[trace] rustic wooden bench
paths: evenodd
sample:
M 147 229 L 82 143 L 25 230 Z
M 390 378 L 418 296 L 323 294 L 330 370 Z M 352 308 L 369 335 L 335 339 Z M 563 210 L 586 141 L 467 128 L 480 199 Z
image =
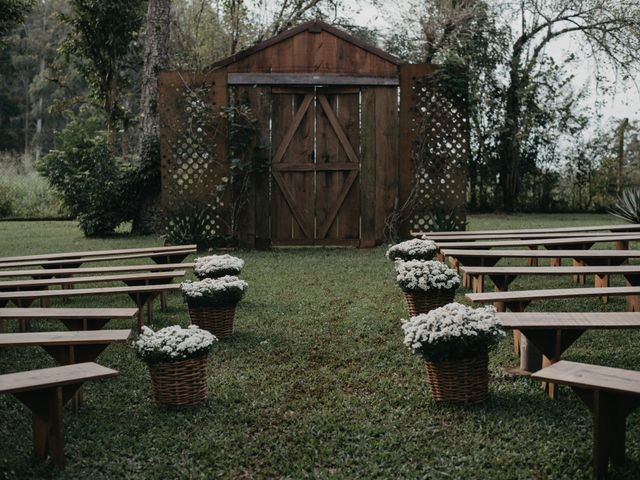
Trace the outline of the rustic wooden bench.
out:
M 89 362 L 95 361 L 102 351 L 112 343 L 126 343 L 131 332 L 128 328 L 120 330 L 98 330 L 76 331 L 35 332 L 23 333 L 7 333 L 0 335 L 0 347 L 39 346 L 49 354 L 61 365 Z
M 34 279 L 57 278 L 61 278 L 72 277 L 78 275 L 92 275 L 113 274 L 143 272 L 155 272 L 177 270 L 193 269 L 194 263 L 183 262 L 185 263 L 161 264 L 127 265 L 94 267 L 51 269 L 12 270 L 0 271 L 0 279 L 30 277 Z
M 622 234 L 598 236 L 587 236 L 566 238 L 516 240 L 481 241 L 471 242 L 443 242 L 435 240 L 441 256 L 446 255 L 443 250 L 450 249 L 462 250 L 463 249 L 471 249 L 475 250 L 482 249 L 525 247 L 533 251 L 541 247 L 551 250 L 563 249 L 567 247 L 577 247 L 583 250 L 588 250 L 594 245 L 598 243 L 614 243 L 617 250 L 628 250 L 630 241 L 640 241 L 640 233 L 634 233 L 632 234 Z M 530 254 L 530 265 L 537 265 L 537 257 Z M 552 264 L 557 265 L 557 260 L 553 260 Z M 554 259 L 561 258 L 556 256 L 549 257 Z
M 550 233 L 591 232 L 625 232 L 640 231 L 640 224 L 617 224 L 615 225 L 603 225 L 593 226 L 571 227 L 536 228 L 532 229 L 513 229 L 491 230 L 476 230 L 431 232 L 429 231 L 412 231 L 410 235 L 417 236 L 431 236 L 435 237 L 452 235 L 467 236 L 495 234 L 527 234 Z
M 130 254 L 107 256 L 83 257 L 54 260 L 29 260 L 6 262 L 0 263 L 0 268 L 21 268 L 35 266 L 39 266 L 45 269 L 78 268 L 85 263 L 104 262 L 149 258 L 158 264 L 167 264 L 180 263 L 189 255 L 195 253 L 195 249 L 187 249 L 183 250 L 176 250 L 168 252 L 163 252 Z
M 608 367 L 564 361 L 560 361 L 533 374 L 532 379 L 570 386 L 589 409 L 592 415 L 593 429 L 592 472 L 594 480 L 606 478 L 610 460 L 613 466 L 622 465 L 625 461 L 626 417 L 640 406 L 640 372 Z
M 198 246 L 191 244 L 188 245 L 164 246 L 107 250 L 97 251 L 63 252 L 20 256 L 4 257 L 0 257 L 0 263 L 36 260 L 54 260 L 80 258 L 101 257 L 113 255 L 160 253 L 166 253 L 175 251 L 190 250 L 195 251 Z
M 536 240 L 595 237 L 610 236 L 616 235 L 622 239 L 626 237 L 635 238 L 639 232 L 577 232 L 537 233 L 519 233 L 486 234 L 464 235 L 451 234 L 433 235 L 428 234 L 422 237 L 436 242 L 482 242 L 516 240 Z
M 523 312 L 532 300 L 547 300 L 571 298 L 582 298 L 608 296 L 627 296 L 627 311 L 632 312 L 640 311 L 640 287 L 610 287 L 606 288 L 579 288 L 511 291 L 501 292 L 467 293 L 464 298 L 475 303 L 493 303 L 498 311 Z M 529 365 L 525 370 L 534 371 L 538 362 L 539 351 L 529 346 L 526 336 L 521 336 L 519 330 L 514 330 L 514 351 L 521 355 L 521 363 Z
M 559 361 L 561 356 L 586 330 L 595 329 L 633 329 L 640 328 L 640 313 L 618 312 L 502 312 L 497 315 L 503 328 L 519 330 L 544 356 L 543 366 L 547 366 Z M 555 399 L 556 393 L 555 384 L 546 384 L 545 388 L 551 397 Z M 521 366 L 522 370 L 526 368 L 525 364 Z
M 110 345 L 114 343 L 126 343 L 131 333 L 130 329 L 124 330 L 104 330 L 19 333 L 9 333 L 0 335 L 0 347 L 20 347 L 39 346 L 56 360 L 59 365 L 66 365 L 78 363 L 94 362 L 101 353 Z M 82 402 L 83 390 L 81 387 L 74 396 L 73 407 L 74 412 L 77 412 Z
M 534 258 L 535 262 L 530 261 L 530 265 L 538 265 L 538 259 L 545 258 L 551 259 L 550 266 L 560 266 L 561 259 L 567 258 L 572 260 L 574 266 L 606 266 L 620 265 L 634 258 L 640 258 L 640 250 L 528 250 L 512 250 L 458 249 L 442 249 L 441 254 L 448 257 L 453 265 L 459 268 L 461 265 L 468 266 L 494 266 L 501 260 L 507 258 L 516 258 L 529 259 Z M 584 285 L 584 275 L 577 274 L 575 280 Z M 472 288 L 469 280 L 465 285 Z
M 160 285 L 146 285 L 119 287 L 92 288 L 69 290 L 20 291 L 6 292 L 0 292 L 0 308 L 5 306 L 11 301 L 21 307 L 28 307 L 36 300 L 44 298 L 46 299 L 66 297 L 106 295 L 126 294 L 135 302 L 138 309 L 138 329 L 141 330 L 144 323 L 143 312 L 143 308 L 146 303 L 147 307 L 147 318 L 151 324 L 153 320 L 153 312 L 152 301 L 159 294 L 164 291 L 168 292 L 175 291 L 180 289 L 180 284 L 162 284 Z
M 631 312 L 640 311 L 638 297 L 640 294 L 640 286 L 631 286 L 629 287 L 600 287 L 532 290 L 527 290 L 496 292 L 470 293 L 466 294 L 465 298 L 472 302 L 483 303 L 494 303 L 499 312 L 508 310 L 515 312 L 523 312 L 532 300 L 546 300 L 572 298 L 580 298 L 604 296 L 627 296 L 627 311 Z
M 168 283 L 172 283 L 176 277 L 184 277 L 187 271 L 181 270 L 171 270 L 169 271 L 134 273 L 115 275 L 102 275 L 86 277 L 76 277 L 50 278 L 31 280 L 13 280 L 0 282 L 0 292 L 5 291 L 23 291 L 48 289 L 49 286 L 55 285 L 59 285 L 64 289 L 73 288 L 75 284 L 92 283 L 117 282 L 121 282 L 128 286 L 143 285 L 156 285 Z M 166 310 L 165 302 L 161 302 L 161 306 L 162 312 Z
M 99 330 L 111 320 L 124 319 L 132 319 L 138 315 L 138 308 L 0 308 L 0 331 L 4 331 L 4 321 L 10 319 L 25 320 L 36 320 L 59 321 L 65 325 L 69 330 Z
M 114 377 L 118 375 L 118 371 L 92 363 L 80 363 L 51 368 L 0 375 L 0 394 L 11 394 L 32 411 L 32 429 L 36 457 L 43 458 L 50 454 L 54 464 L 61 468 L 65 466 L 64 451 L 63 418 L 63 408 L 85 381 Z
M 163 271 L 158 272 L 136 273 L 116 275 L 98 275 L 86 277 L 49 278 L 32 280 L 18 280 L 0 281 L 0 291 L 18 291 L 22 289 L 31 289 L 35 287 L 39 289 L 47 288 L 52 285 L 70 285 L 88 283 L 122 282 L 129 286 L 134 285 L 157 284 L 170 283 L 175 277 L 183 277 L 187 272 L 183 270 L 172 270 L 167 272 Z
M 489 277 L 494 284 L 496 291 L 507 291 L 510 284 L 520 275 L 591 275 L 595 275 L 595 287 L 609 287 L 609 276 L 613 274 L 619 274 L 625 277 L 628 286 L 640 286 L 640 265 L 615 265 L 562 267 L 548 266 L 531 267 L 525 266 L 493 267 L 481 266 L 477 267 L 460 265 L 460 270 L 471 278 L 474 293 L 481 293 L 484 289 L 484 276 Z

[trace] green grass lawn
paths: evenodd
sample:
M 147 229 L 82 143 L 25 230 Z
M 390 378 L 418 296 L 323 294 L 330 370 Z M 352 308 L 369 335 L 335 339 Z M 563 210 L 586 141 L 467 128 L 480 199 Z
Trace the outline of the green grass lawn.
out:
M 401 293 L 394 285 L 392 267 L 381 248 L 367 250 L 298 248 L 239 252 L 247 263 L 242 275 L 251 286 L 238 311 L 236 336 L 219 344 L 210 359 L 210 400 L 201 407 L 178 411 L 163 411 L 153 405 L 147 367 L 125 346 L 110 347 L 98 361 L 121 372 L 117 378 L 86 384 L 86 403 L 78 414 L 65 411 L 66 471 L 60 471 L 34 459 L 28 410 L 10 396 L 0 396 L 0 478 L 120 479 L 247 478 L 285 478 L 574 479 L 591 477 L 591 420 L 588 411 L 567 388 L 557 402 L 547 399 L 537 383 L 504 375 L 504 368 L 518 364 L 509 335 L 490 356 L 491 398 L 485 404 L 467 408 L 436 405 L 428 393 L 423 363 L 403 346 L 399 319 L 406 315 Z M 0 256 L 72 250 L 160 245 L 159 238 L 122 236 L 87 241 L 72 222 L 0 222 Z M 587 332 L 566 354 L 566 359 L 640 370 L 640 331 Z M 606 215 L 522 215 L 513 217 L 483 215 L 471 217 L 471 229 L 579 225 L 616 222 Z M 0 374 L 55 365 L 52 360 L 36 347 L 0 350 Z M 627 435 L 628 464 L 611 478 L 640 478 L 640 415 L 629 416 Z M 625 299 L 616 297 L 606 306 L 597 300 L 533 303 L 530 310 L 579 310 L 624 311 Z M 188 314 L 178 294 L 173 294 L 166 313 L 157 312 L 156 325 L 188 324 Z M 569 278 L 519 278 L 512 288 L 573 286 Z M 126 297 L 71 300 L 66 306 L 131 306 Z M 55 325 L 34 322 L 33 330 L 53 329 Z M 127 322 L 111 322 L 110 328 L 130 327 Z

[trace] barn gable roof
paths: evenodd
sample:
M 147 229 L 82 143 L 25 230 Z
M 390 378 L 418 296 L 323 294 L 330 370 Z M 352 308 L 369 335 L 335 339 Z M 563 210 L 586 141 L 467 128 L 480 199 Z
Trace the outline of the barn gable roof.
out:
M 352 35 L 345 31 L 319 20 L 304 23 L 281 33 L 244 50 L 214 63 L 209 67 L 212 69 L 217 69 L 229 66 L 276 45 L 304 32 L 317 33 L 326 32 L 371 54 L 393 65 L 400 65 L 401 61 L 396 57 Z

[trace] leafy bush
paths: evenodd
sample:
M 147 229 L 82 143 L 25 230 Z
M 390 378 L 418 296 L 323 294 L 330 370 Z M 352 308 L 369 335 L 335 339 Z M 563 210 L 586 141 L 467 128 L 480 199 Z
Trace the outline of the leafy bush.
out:
M 13 193 L 10 187 L 1 183 L 0 184 L 0 217 L 8 217 L 13 215 L 14 209 Z
M 125 221 L 132 219 L 137 208 L 136 177 L 134 168 L 113 155 L 108 146 L 104 134 L 88 135 L 91 130 L 84 122 L 74 121 L 60 134 L 61 149 L 52 151 L 42 159 L 38 169 L 49 181 L 52 187 L 60 193 L 67 208 L 77 219 L 86 236 L 97 236 L 112 233 L 116 227 Z
M 640 189 L 625 189 L 618 198 L 614 206 L 609 210 L 611 214 L 628 222 L 633 223 L 640 223 Z

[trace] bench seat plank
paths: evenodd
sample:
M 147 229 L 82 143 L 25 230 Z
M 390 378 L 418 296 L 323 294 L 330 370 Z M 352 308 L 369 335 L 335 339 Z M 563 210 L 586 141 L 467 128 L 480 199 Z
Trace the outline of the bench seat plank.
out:
M 499 312 L 497 316 L 502 326 L 524 330 L 536 330 L 559 329 L 565 330 L 576 329 L 617 329 L 640 328 L 640 313 L 632 312 Z
M 0 263 L 35 260 L 44 260 L 67 259 L 77 258 L 100 257 L 111 255 L 140 254 L 149 253 L 162 253 L 185 250 L 191 250 L 196 251 L 198 245 L 192 244 L 185 245 L 164 246 L 106 250 L 96 251 L 64 252 L 20 256 L 0 257 Z
M 176 290 L 180 289 L 180 284 L 161 284 L 159 285 L 148 285 L 115 287 L 91 288 L 66 290 L 39 290 L 0 292 L 0 300 L 29 299 L 81 296 L 116 294 L 122 293 L 135 295 L 137 293 L 158 293 L 163 291 Z
M 86 277 L 53 278 L 33 280 L 22 280 L 0 281 L 0 291 L 4 288 L 12 288 L 42 286 L 57 285 L 62 285 L 86 283 L 116 282 L 145 281 L 171 280 L 176 277 L 182 277 L 186 275 L 186 271 L 182 270 L 172 270 L 168 272 L 159 272 L 137 273 L 117 275 L 101 275 Z
M 464 296 L 472 302 L 491 302 L 527 301 L 545 299 L 553 299 L 576 298 L 600 296 L 633 295 L 640 295 L 640 286 L 631 287 L 575 288 L 536 290 L 526 290 L 497 292 L 469 293 Z
M 519 233 L 545 233 L 572 232 L 592 232 L 601 231 L 605 232 L 610 231 L 636 231 L 640 230 L 640 224 L 615 224 L 613 225 L 602 225 L 574 227 L 555 227 L 545 228 L 523 229 L 480 230 L 475 230 L 435 232 L 424 231 L 422 232 L 412 231 L 411 234 L 415 236 L 430 235 L 445 235 L 458 234 L 462 236 L 466 235 L 485 234 L 500 234 L 504 233 L 508 234 Z
M 51 269 L 45 270 L 41 269 L 0 271 L 0 278 L 13 277 L 24 277 L 41 278 L 60 277 L 91 274 L 110 274 L 130 272 L 158 271 L 173 270 L 194 269 L 194 263 L 186 263 L 159 264 L 131 265 L 94 267 Z
M 578 250 L 574 249 L 552 250 L 506 250 L 468 249 L 446 248 L 442 251 L 443 255 L 458 258 L 470 257 L 500 258 L 568 258 L 574 259 L 605 258 L 617 258 L 621 259 L 640 258 L 640 250 L 612 250 L 608 249 L 594 250 Z
M 560 384 L 592 390 L 600 390 L 635 395 L 640 395 L 640 372 L 609 367 L 566 361 L 562 360 L 533 374 L 531 378 L 542 381 L 548 381 Z
M 526 266 L 500 266 L 496 267 L 480 266 L 463 266 L 459 267 L 463 272 L 474 275 L 478 274 L 487 275 L 495 274 L 500 275 L 553 275 L 576 274 L 609 274 L 640 273 L 640 265 L 613 265 L 591 266 L 540 266 L 536 267 Z
M 103 319 L 128 319 L 137 316 L 138 308 L 35 308 L 0 308 L 0 319 Z
M 636 241 L 640 240 L 640 233 L 635 233 L 626 235 L 615 235 L 595 236 L 564 238 L 545 239 L 513 240 L 479 241 L 475 242 L 451 242 L 434 240 L 439 249 L 451 248 L 460 249 L 472 249 L 483 248 L 488 249 L 510 247 L 538 247 L 540 246 L 547 247 L 582 244 L 591 246 L 596 243 L 613 242 L 623 241 L 624 242 Z
M 454 234 L 446 235 L 425 235 L 425 238 L 436 242 L 470 242 L 502 240 L 525 240 L 564 239 L 592 237 L 613 236 L 611 233 L 593 232 L 564 232 L 550 233 L 545 232 L 541 233 L 483 234 L 459 236 Z M 635 237 L 639 234 L 636 232 L 622 232 L 614 234 L 622 240 L 626 237 Z
M 100 330 L 78 331 L 69 331 L 14 333 L 8 333 L 0 335 L 0 347 L 7 346 L 15 347 L 20 346 L 76 345 L 97 344 L 126 343 L 132 331 L 128 329 L 120 329 L 118 330 Z
M 126 260 L 146 258 L 149 258 L 159 263 L 164 263 L 159 260 L 169 259 L 166 263 L 175 263 L 185 258 L 189 255 L 195 253 L 195 250 L 174 250 L 169 252 L 142 254 L 132 254 L 96 257 L 81 257 L 68 259 L 52 260 L 32 260 L 5 262 L 0 262 L 0 268 L 19 268 L 33 266 L 40 266 L 44 268 L 53 268 L 57 269 L 64 266 L 77 267 L 85 263 Z
M 54 387 L 81 383 L 89 380 L 107 378 L 113 377 L 117 375 L 118 371 L 90 362 L 57 367 L 12 373 L 0 375 L 0 394 L 17 393 Z

